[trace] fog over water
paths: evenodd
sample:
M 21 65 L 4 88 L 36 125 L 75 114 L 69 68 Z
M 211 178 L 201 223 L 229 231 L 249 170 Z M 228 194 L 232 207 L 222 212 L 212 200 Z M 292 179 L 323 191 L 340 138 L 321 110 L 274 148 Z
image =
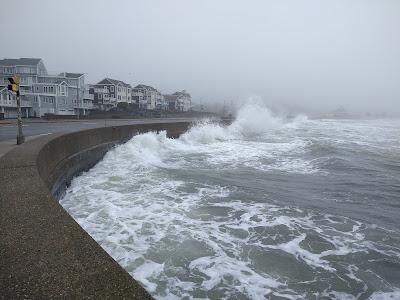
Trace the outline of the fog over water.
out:
M 309 112 L 331 110 L 341 106 L 351 111 L 387 112 L 391 114 L 400 114 L 400 33 L 400 1 L 394 0 L 324 0 L 228 1 L 194 0 L 104 1 L 54 1 L 50 0 L 32 1 L 26 0 L 18 1 L 18 14 L 12 13 L 15 2 L 1 0 L 1 57 L 42 57 L 51 73 L 66 71 L 85 72 L 90 82 L 95 82 L 107 76 L 123 80 L 132 84 L 143 83 L 153 85 L 165 93 L 185 89 L 191 93 L 195 101 L 205 103 L 237 102 L 256 94 L 274 108 Z

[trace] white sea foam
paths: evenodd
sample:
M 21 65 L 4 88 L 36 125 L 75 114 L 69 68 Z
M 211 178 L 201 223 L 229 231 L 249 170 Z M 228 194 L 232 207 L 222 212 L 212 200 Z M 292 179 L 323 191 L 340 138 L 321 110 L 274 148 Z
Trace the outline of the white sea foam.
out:
M 314 129 L 316 123 L 304 117 L 297 117 L 290 121 L 277 117 L 263 105 L 252 103 L 244 106 L 231 126 L 224 126 L 208 121 L 195 125 L 178 139 L 168 139 L 165 132 L 141 134 L 112 150 L 92 169 L 73 180 L 61 203 L 85 230 L 136 279 L 157 299 L 207 298 L 220 299 L 244 298 L 251 299 L 263 299 L 274 296 L 290 299 L 303 299 L 311 296 L 306 287 L 313 285 L 313 296 L 341 299 L 354 299 L 367 294 L 366 277 L 361 267 L 354 265 L 355 258 L 374 253 L 393 259 L 398 259 L 400 250 L 394 246 L 380 245 L 380 241 L 367 240 L 365 232 L 370 228 L 362 223 L 345 217 L 309 212 L 293 207 L 266 200 L 257 202 L 239 186 L 223 184 L 224 180 L 217 176 L 230 176 L 236 170 L 243 172 L 256 172 L 260 175 L 282 173 L 313 176 L 324 174 L 315 164 L 316 158 L 309 155 L 314 141 L 305 135 L 299 136 L 295 133 L 299 128 Z M 388 284 L 382 283 L 381 289 L 387 291 L 374 293 L 370 299 L 390 299 L 399 295 Z M 328 280 L 344 282 L 349 291 L 338 290 L 332 285 L 324 285 Z M 350 258 L 351 263 L 337 263 L 343 258 Z M 214 176 L 213 170 L 218 170 L 210 183 L 205 175 Z M 299 276 L 295 271 L 301 268 L 304 272 Z M 372 272 L 367 276 L 380 278 Z M 378 225 L 373 230 L 381 230 Z
M 400 289 L 396 289 L 398 290 L 387 292 L 375 292 L 368 298 L 371 300 L 393 300 L 400 299 Z
M 271 130 L 281 128 L 284 124 L 282 119 L 273 115 L 272 112 L 261 102 L 253 101 L 242 106 L 237 115 L 235 120 L 232 125 L 228 127 L 228 131 L 229 131 L 237 135 L 250 136 L 263 134 Z
M 178 140 L 167 139 L 165 132 L 158 133 L 147 133 L 135 137 L 121 148 L 127 148 L 124 155 L 137 159 L 139 164 L 143 163 L 166 168 L 183 167 L 187 165 L 192 168 L 195 163 L 194 158 L 204 168 L 212 168 L 216 166 L 227 168 L 249 167 L 268 172 L 269 171 L 280 170 L 284 172 L 304 174 L 310 174 L 318 171 L 313 165 L 312 161 L 308 161 L 299 156 L 310 146 L 310 142 L 299 139 L 283 140 L 281 134 L 275 131 L 287 126 L 306 122 L 305 118 L 285 123 L 282 119 L 275 116 L 264 106 L 260 104 L 247 104 L 239 112 L 236 120 L 229 126 L 223 126 L 211 121 L 202 121 L 182 135 Z

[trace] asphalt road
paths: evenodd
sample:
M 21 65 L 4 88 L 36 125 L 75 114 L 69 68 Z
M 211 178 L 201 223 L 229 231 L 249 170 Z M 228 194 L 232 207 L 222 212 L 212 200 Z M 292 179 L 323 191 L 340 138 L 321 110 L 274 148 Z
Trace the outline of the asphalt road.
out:
M 110 119 L 104 120 L 60 121 L 40 121 L 33 120 L 29 121 L 23 120 L 23 133 L 25 137 L 44 135 L 48 134 L 66 132 L 64 133 L 93 128 L 124 125 L 150 123 L 159 123 L 183 121 L 193 121 L 200 118 L 157 118 L 155 119 Z M 0 124 L 0 142 L 16 139 L 17 127 L 16 121 L 14 119 L 11 124 Z

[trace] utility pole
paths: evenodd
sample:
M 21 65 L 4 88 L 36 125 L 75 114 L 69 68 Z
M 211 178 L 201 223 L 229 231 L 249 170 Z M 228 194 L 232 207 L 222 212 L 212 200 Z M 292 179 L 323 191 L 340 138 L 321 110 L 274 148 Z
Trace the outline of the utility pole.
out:
M 15 74 L 13 77 L 9 77 L 8 79 L 10 83 L 8 86 L 8 90 L 16 93 L 17 107 L 17 124 L 18 128 L 17 135 L 17 145 L 24 143 L 25 139 L 22 130 L 21 104 L 19 86 L 20 80 Z
M 80 111 L 79 92 L 80 92 L 79 87 L 79 78 L 78 76 L 77 85 L 77 104 L 78 108 L 77 113 L 77 119 L 79 120 L 80 115 Z
M 18 124 L 17 141 L 17 145 L 23 144 L 25 140 L 22 129 L 22 121 L 21 106 L 20 93 L 18 89 L 17 93 L 16 98 L 17 96 L 17 114 Z

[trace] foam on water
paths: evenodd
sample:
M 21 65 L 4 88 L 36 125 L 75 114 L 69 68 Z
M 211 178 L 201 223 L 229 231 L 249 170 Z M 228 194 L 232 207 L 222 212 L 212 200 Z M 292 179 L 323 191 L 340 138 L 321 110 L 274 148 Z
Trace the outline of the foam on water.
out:
M 325 130 L 339 130 L 328 121 L 322 124 L 300 116 L 290 121 L 274 116 L 262 103 L 244 105 L 232 125 L 226 127 L 209 121 L 201 122 L 177 139 L 167 139 L 165 132 L 143 134 L 112 150 L 91 170 L 74 179 L 61 203 L 85 230 L 157 299 L 207 298 L 214 299 L 262 299 L 273 296 L 285 299 L 297 299 L 326 297 L 334 299 L 356 299 L 360 297 L 374 299 L 390 299 L 397 296 L 400 283 L 385 276 L 375 265 L 382 261 L 400 264 L 399 233 L 347 217 L 324 213 L 283 204 L 270 197 L 261 184 L 250 193 L 245 187 L 246 182 L 272 175 L 310 177 L 310 181 L 329 175 L 332 171 L 326 168 L 326 158 L 314 157 L 326 146 L 315 147 L 315 136 L 324 143 L 336 143 L 337 135 L 330 139 L 321 133 L 307 133 L 323 125 Z M 348 147 L 348 139 L 344 138 L 340 147 Z M 305 133 L 298 135 L 300 128 Z

